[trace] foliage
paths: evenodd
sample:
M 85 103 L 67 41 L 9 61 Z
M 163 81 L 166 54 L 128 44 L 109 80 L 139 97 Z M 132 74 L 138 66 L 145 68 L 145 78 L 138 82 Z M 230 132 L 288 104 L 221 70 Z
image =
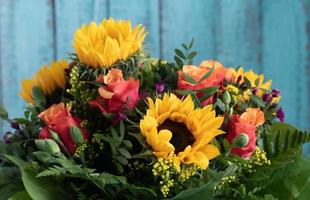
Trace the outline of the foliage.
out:
M 194 39 L 188 44 L 182 44 L 180 49 L 175 49 L 174 62 L 149 57 L 151 53 L 142 47 L 126 56 L 118 49 L 137 48 L 129 45 L 136 38 L 123 38 L 123 29 L 116 26 L 106 33 L 117 37 L 126 46 L 116 47 L 101 32 L 82 35 L 90 41 L 97 39 L 99 44 L 89 52 L 79 46 L 79 37 L 75 46 L 82 52 L 69 54 L 71 62 L 64 70 L 55 70 L 52 74 L 43 69 L 40 76 L 50 78 L 50 83 L 60 81 L 55 74 L 64 77 L 64 88 L 40 80 L 45 87 L 46 92 L 39 86 L 33 86 L 30 91 L 33 102 L 26 104 L 23 117 L 11 119 L 5 109 L 0 106 L 0 118 L 9 123 L 13 129 L 4 134 L 4 140 L 0 142 L 0 199 L 24 200 L 74 199 L 85 200 L 105 199 L 122 200 L 147 199 L 151 200 L 224 199 L 264 200 L 289 199 L 304 200 L 310 196 L 310 160 L 302 155 L 302 146 L 310 141 L 310 131 L 302 131 L 288 124 L 277 122 L 277 118 L 284 121 L 284 114 L 280 104 L 280 91 L 272 88 L 270 81 L 263 82 L 264 77 L 251 71 L 244 71 L 241 66 L 237 69 L 229 68 L 214 60 L 203 61 L 197 68 L 192 65 L 197 52 L 193 51 Z M 97 65 L 103 61 L 108 62 L 112 55 L 120 56 L 110 67 Z M 107 49 L 99 49 L 103 40 Z M 92 59 L 97 59 L 96 66 L 92 66 Z M 97 30 L 93 23 L 90 28 Z

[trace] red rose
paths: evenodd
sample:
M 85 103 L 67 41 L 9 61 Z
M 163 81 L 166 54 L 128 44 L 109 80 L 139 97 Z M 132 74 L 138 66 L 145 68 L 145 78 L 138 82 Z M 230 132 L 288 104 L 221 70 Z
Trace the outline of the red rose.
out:
M 61 104 L 54 105 L 39 114 L 39 118 L 45 121 L 46 125 L 40 132 L 39 135 L 39 139 L 53 139 L 50 133 L 49 129 L 53 131 L 58 134 L 64 145 L 71 155 L 75 154 L 76 146 L 74 142 L 71 137 L 70 128 L 71 126 L 75 126 L 81 129 L 82 132 L 85 140 L 89 140 L 89 135 L 85 130 L 81 128 L 80 123 L 81 125 L 81 120 L 72 116 L 70 113 L 70 109 L 66 108 L 64 104 L 65 103 L 59 103 Z
M 210 60 L 205 60 L 197 67 L 193 65 L 184 65 L 182 71 L 178 71 L 178 79 L 177 88 L 181 90 L 199 90 L 205 88 L 217 86 L 219 86 L 224 82 L 225 78 L 225 76 L 228 70 L 220 63 L 216 61 Z M 209 76 L 209 77 L 202 81 L 198 84 L 193 84 L 188 82 L 185 78 L 185 73 L 197 82 L 207 73 L 213 68 L 215 68 L 214 69 L 213 73 Z M 213 96 L 211 96 L 211 97 L 202 102 L 202 106 L 204 106 L 213 102 Z M 198 98 L 202 98 L 205 94 L 197 92 L 197 96 Z
M 240 116 L 236 115 L 233 115 L 230 122 L 229 127 L 227 135 L 227 140 L 232 144 L 234 139 L 242 133 L 247 135 L 249 140 L 246 146 L 242 147 L 233 147 L 231 152 L 234 154 L 238 155 L 245 158 L 250 157 L 255 150 L 256 148 L 256 136 L 255 132 L 256 128 L 254 124 L 248 123 L 243 122 L 245 121 L 240 120 Z
M 103 82 L 105 85 L 101 86 L 98 90 L 99 94 L 95 100 L 90 101 L 90 105 L 99 108 L 102 112 L 113 113 L 117 113 L 123 111 L 125 108 L 130 109 L 134 108 L 136 104 L 139 99 L 139 80 L 136 80 L 132 77 L 127 80 L 123 79 L 121 70 L 117 69 L 111 69 L 108 74 L 104 77 L 100 76 L 98 79 L 99 82 Z

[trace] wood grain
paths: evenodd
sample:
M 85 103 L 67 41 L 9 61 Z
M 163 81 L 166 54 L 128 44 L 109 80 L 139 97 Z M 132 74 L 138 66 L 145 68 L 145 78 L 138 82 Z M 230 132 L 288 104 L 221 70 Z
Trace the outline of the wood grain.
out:
M 154 57 L 160 57 L 173 61 L 174 48 L 179 48 L 181 43 L 188 42 L 194 37 L 196 42 L 194 47 L 199 53 L 195 61 L 197 65 L 202 59 L 217 59 L 226 65 L 242 65 L 247 69 L 253 69 L 257 72 L 265 74 L 267 79 L 273 79 L 273 87 L 282 90 L 282 103 L 288 122 L 305 129 L 310 129 L 310 77 L 310 4 L 309 0 L 294 1 L 290 0 L 279 0 L 275 1 L 263 0 L 220 0 L 168 0 L 65 0 L 13 0 L 0 0 L 0 103 L 7 107 L 11 116 L 15 117 L 21 114 L 24 103 L 17 95 L 20 88 L 19 84 L 22 79 L 32 76 L 41 65 L 54 59 L 67 58 L 67 53 L 73 51 L 72 42 L 75 29 L 80 27 L 82 23 L 88 23 L 92 20 L 98 22 L 107 17 L 132 20 L 133 25 L 141 23 L 145 25 L 149 34 L 146 40 L 146 47 L 151 50 Z M 3 128 L 0 122 L 0 132 Z
M 0 12 L 1 17 L 0 21 L 1 29 L 1 44 L 0 48 L 1 56 L 1 85 L 2 103 L 8 110 L 11 117 L 21 116 L 24 104 L 23 100 L 18 95 L 20 88 L 21 79 L 30 78 L 37 69 L 39 69 L 42 64 L 50 62 L 53 58 L 53 32 L 52 25 L 53 21 L 52 16 L 52 6 L 51 1 L 45 0 L 38 1 L 36 0 L 25 1 L 21 0 L 9 1 L 5 0 L 1 0 Z M 7 129 L 6 125 L 3 129 Z

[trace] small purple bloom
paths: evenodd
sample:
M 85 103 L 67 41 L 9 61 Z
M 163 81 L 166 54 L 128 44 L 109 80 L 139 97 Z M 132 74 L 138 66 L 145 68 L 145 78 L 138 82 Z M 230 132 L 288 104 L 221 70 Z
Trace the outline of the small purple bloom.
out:
M 3 137 L 3 140 L 5 144 L 9 144 L 13 141 L 10 140 L 13 138 L 13 134 L 9 132 L 6 132 Z
M 242 75 L 238 76 L 237 81 L 238 84 L 242 79 L 242 76 L 240 76 Z
M 165 87 L 164 83 L 156 83 L 155 85 L 156 91 L 159 95 L 160 94 L 164 92 L 165 88 Z
M 12 122 L 11 125 L 12 128 L 18 130 L 20 129 L 19 124 L 16 122 Z
M 120 112 L 116 114 L 112 120 L 112 124 L 118 124 L 119 122 L 127 119 L 126 115 L 123 113 Z
M 285 117 L 285 113 L 283 112 L 282 108 L 279 108 L 277 112 L 276 113 L 277 119 L 278 117 L 280 121 L 283 122 L 284 122 Z
M 263 95 L 263 101 L 268 103 L 269 102 L 272 100 L 272 96 L 270 94 L 266 93 Z
M 257 88 L 253 88 L 252 91 L 253 96 L 254 95 L 257 95 L 258 89 Z
M 143 91 L 141 92 L 139 92 L 139 98 L 144 99 L 145 99 L 150 96 L 149 92 Z
M 280 94 L 280 90 L 276 89 L 273 89 L 271 93 L 272 95 L 272 97 L 278 97 Z

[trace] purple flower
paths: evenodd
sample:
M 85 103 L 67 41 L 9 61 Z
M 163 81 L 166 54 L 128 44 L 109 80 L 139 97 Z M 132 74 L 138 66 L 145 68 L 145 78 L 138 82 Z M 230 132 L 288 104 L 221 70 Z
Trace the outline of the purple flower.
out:
M 237 81 L 238 84 L 242 79 L 242 76 L 240 76 L 242 75 L 238 76 Z
M 271 93 L 272 95 L 272 97 L 278 97 L 280 94 L 280 90 L 276 89 L 273 89 Z
M 278 117 L 280 121 L 283 122 L 284 122 L 285 117 L 285 113 L 283 112 L 282 108 L 279 108 L 277 112 L 276 113 L 277 119 Z
M 12 122 L 11 125 L 12 128 L 18 130 L 20 129 L 19 124 L 16 122 Z
M 112 120 L 112 124 L 114 125 L 119 123 L 119 122 L 127 119 L 126 115 L 123 113 L 120 112 L 116 114 Z
M 263 101 L 268 103 L 269 102 L 272 100 L 272 96 L 270 94 L 266 93 L 263 95 Z
M 253 88 L 252 90 L 252 94 L 255 95 L 257 94 L 258 90 L 257 88 Z
M 139 98 L 144 99 L 145 99 L 150 96 L 149 92 L 144 91 L 140 91 L 142 92 L 139 92 Z
M 165 88 L 165 87 L 164 83 L 156 83 L 155 85 L 156 91 L 159 95 L 160 94 L 164 92 Z
M 9 144 L 13 141 L 10 140 L 13 138 L 13 134 L 9 132 L 6 132 L 3 137 L 3 140 L 5 144 Z

